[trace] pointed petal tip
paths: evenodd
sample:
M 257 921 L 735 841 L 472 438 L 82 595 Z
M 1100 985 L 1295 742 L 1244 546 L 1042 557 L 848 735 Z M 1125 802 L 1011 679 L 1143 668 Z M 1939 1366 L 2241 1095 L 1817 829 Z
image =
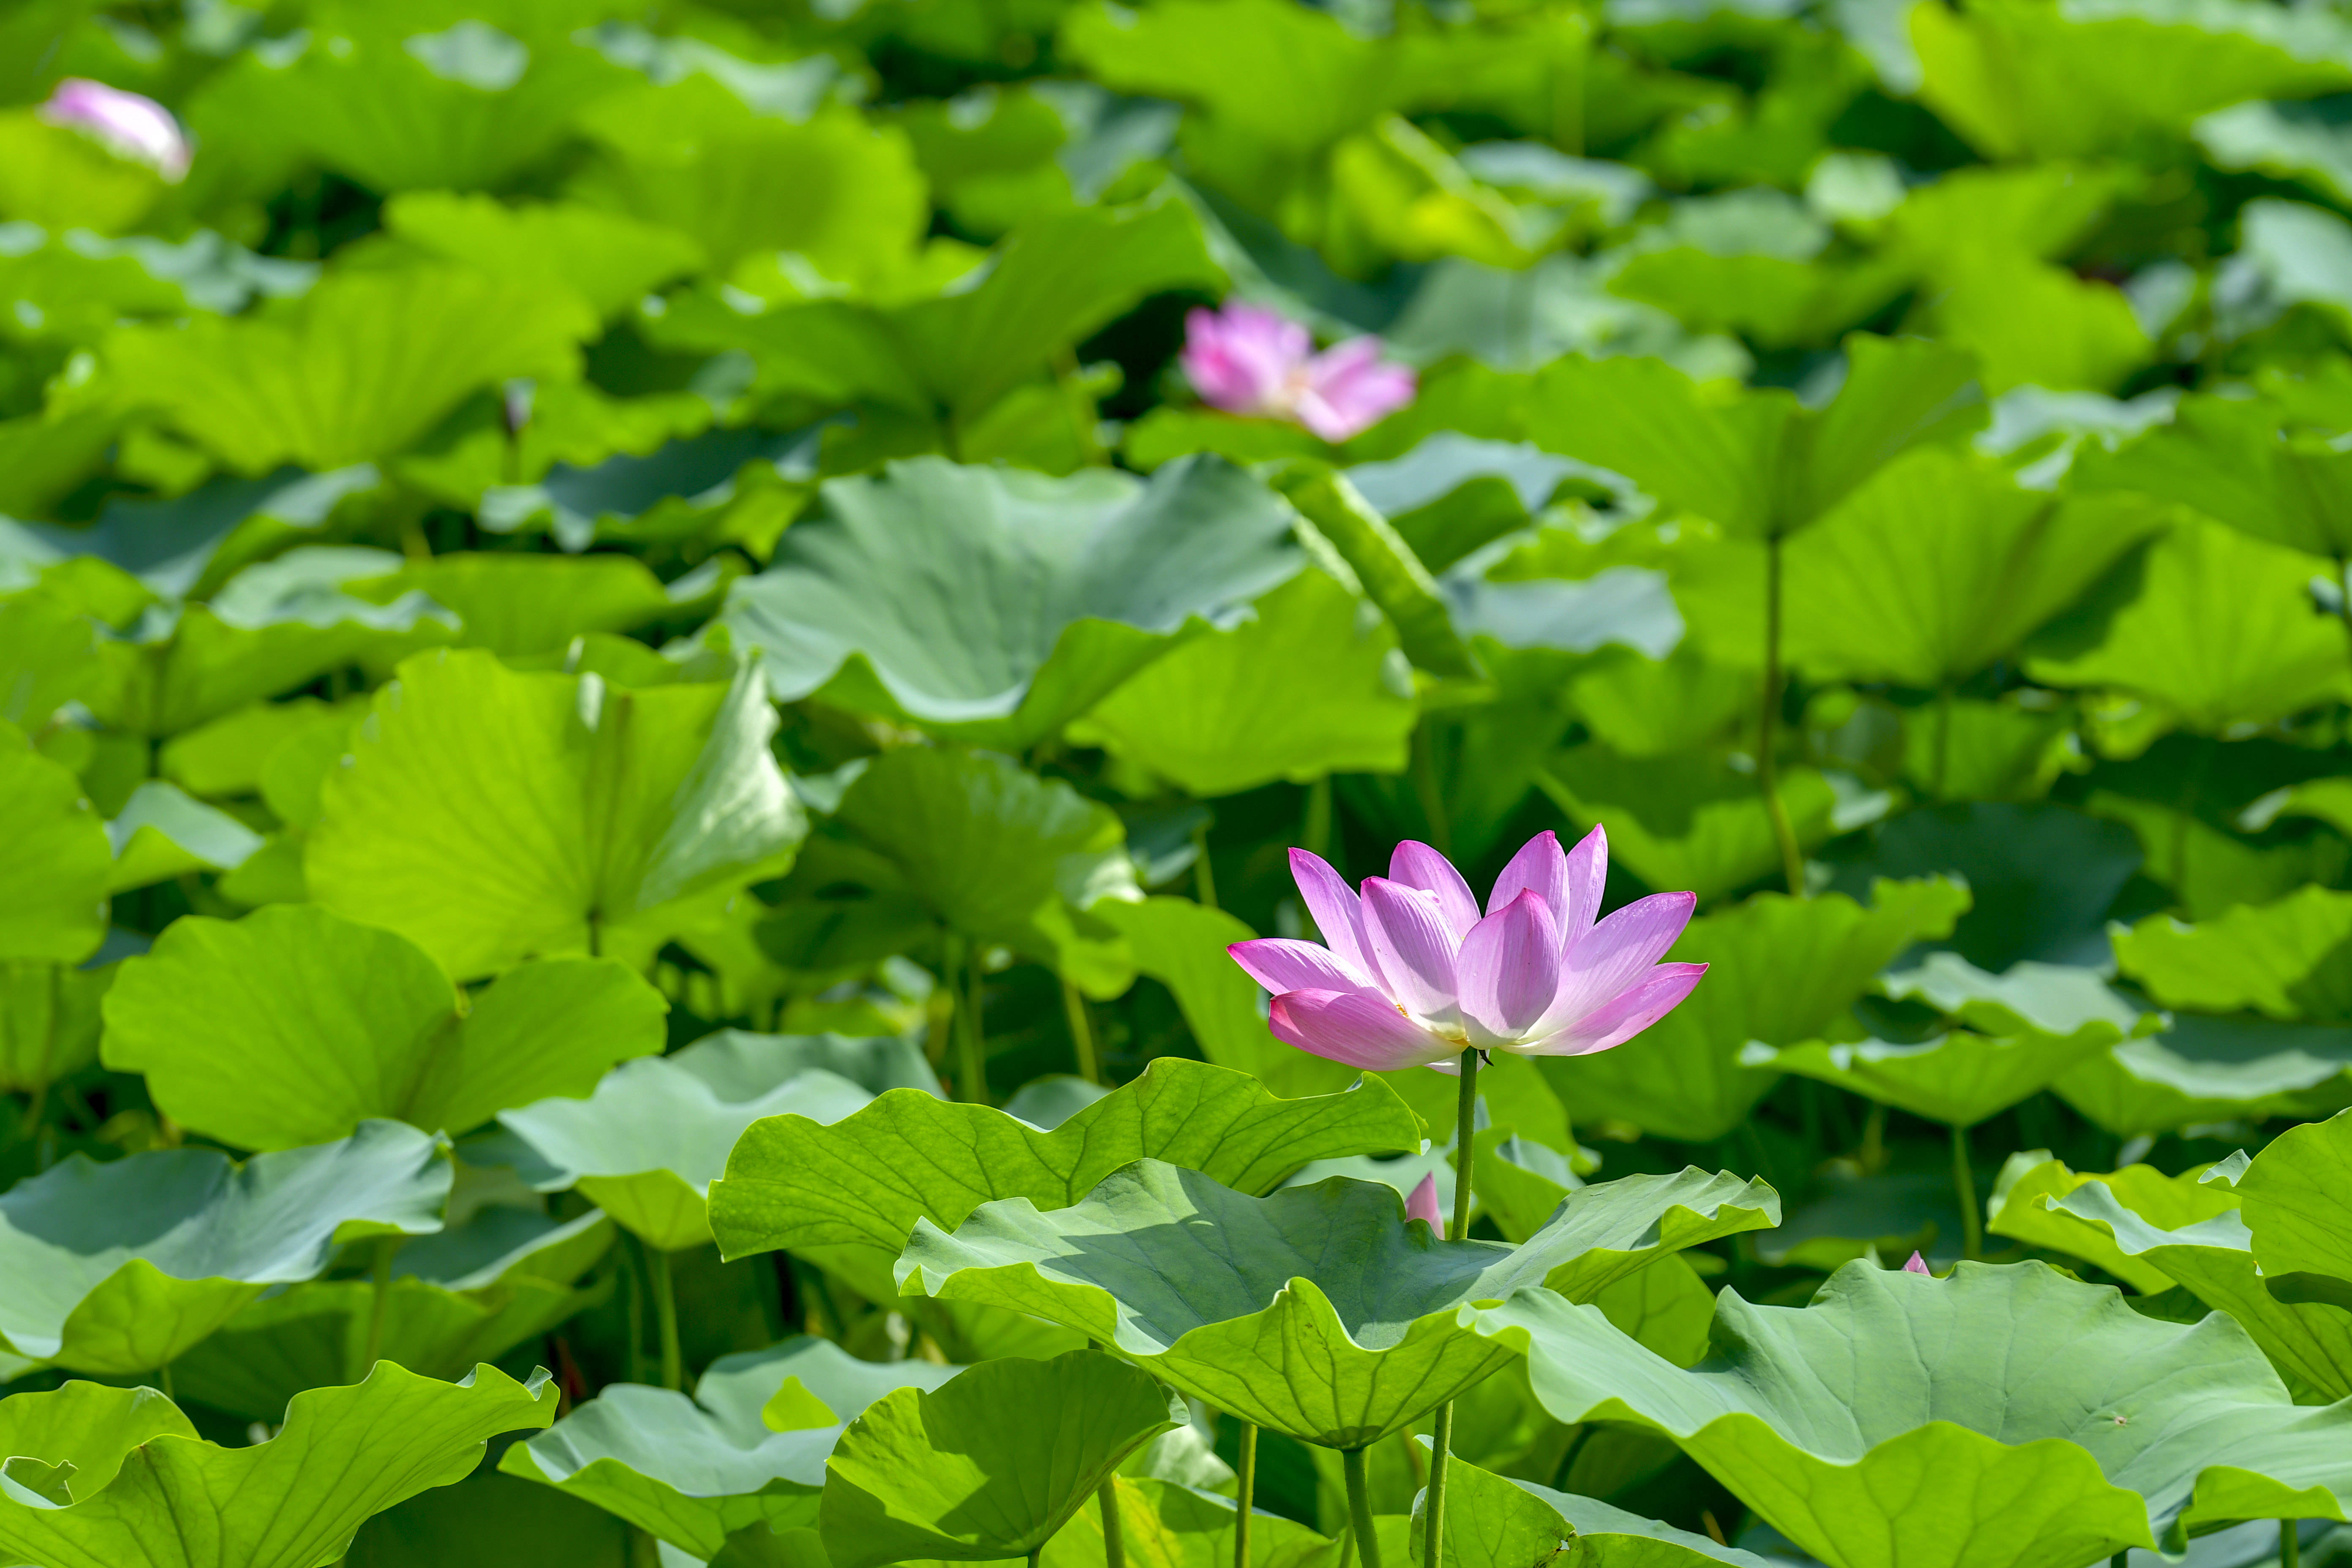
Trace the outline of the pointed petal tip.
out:
M 1920 1252 L 1915 1250 L 1903 1267 L 1902 1271 L 1906 1273 L 1932 1276 L 1932 1270 Z
M 1433 1173 L 1425 1175 L 1406 1200 L 1406 1218 L 1423 1220 L 1430 1226 L 1433 1231 L 1442 1233 L 1444 1222 L 1440 1212 Z

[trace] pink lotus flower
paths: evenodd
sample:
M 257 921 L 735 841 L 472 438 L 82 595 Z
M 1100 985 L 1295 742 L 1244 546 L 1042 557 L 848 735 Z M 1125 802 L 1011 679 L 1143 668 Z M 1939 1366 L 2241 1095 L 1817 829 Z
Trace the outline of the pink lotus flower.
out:
M 1434 1176 L 1427 1173 L 1407 1197 L 1406 1213 L 1408 1220 L 1418 1219 L 1426 1222 L 1436 1235 L 1443 1237 L 1445 1231 L 1444 1222 L 1440 1212 Z
M 1549 830 L 1528 842 L 1499 876 L 1483 914 L 1465 880 L 1446 859 L 1426 845 L 1407 841 L 1394 850 L 1389 878 L 1366 879 L 1360 899 L 1324 860 L 1301 849 L 1291 850 L 1293 876 L 1326 943 L 1265 938 L 1235 943 L 1227 951 L 1273 997 L 1269 1026 L 1286 1043 L 1352 1066 L 1381 1071 L 1423 1064 L 1452 1071 L 1469 1047 L 1533 1056 L 1592 1054 L 1621 1045 L 1657 1021 L 1689 994 L 1707 965 L 1658 962 L 1685 927 L 1696 900 L 1688 891 L 1653 895 L 1597 921 L 1607 863 L 1606 836 L 1598 826 L 1569 854 Z
M 1902 1270 L 1907 1273 L 1932 1276 L 1932 1269 L 1919 1251 L 1915 1250 L 1904 1265 Z
M 1226 412 L 1285 419 L 1302 425 L 1325 441 L 1344 441 L 1413 399 L 1416 383 L 1411 370 L 1380 361 L 1381 340 L 1368 335 L 1350 339 L 1317 354 L 1307 327 L 1261 308 L 1234 302 L 1220 312 L 1196 309 L 1187 316 L 1187 342 L 1181 358 L 1185 374 L 1204 401 Z
M 93 137 L 120 157 L 148 165 L 170 183 L 179 183 L 188 172 L 193 151 L 173 114 L 152 100 L 87 79 L 71 78 L 60 80 L 40 111 L 45 121 Z

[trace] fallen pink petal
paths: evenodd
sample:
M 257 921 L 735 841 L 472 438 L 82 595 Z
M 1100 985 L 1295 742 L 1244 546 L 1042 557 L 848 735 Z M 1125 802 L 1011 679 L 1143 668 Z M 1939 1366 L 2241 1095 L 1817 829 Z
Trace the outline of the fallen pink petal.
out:
M 1692 917 L 1696 898 L 1686 891 L 1653 895 L 1598 920 L 1607 865 L 1606 834 L 1598 826 L 1570 852 L 1549 830 L 1535 837 L 1506 865 L 1483 908 L 1452 863 L 1428 846 L 1409 840 L 1395 848 L 1387 878 L 1371 878 L 1352 890 L 1321 858 L 1297 848 L 1289 853 L 1294 879 L 1324 942 L 1276 938 L 1239 942 L 1227 949 L 1237 963 L 1272 994 L 1270 1029 L 1287 1044 L 1349 1065 L 1381 1071 L 1419 1064 L 1454 1070 L 1466 1048 L 1534 1056 L 1579 1056 L 1608 1050 L 1639 1035 L 1686 998 L 1707 966 L 1662 961 Z
M 1412 401 L 1417 382 L 1412 370 L 1382 361 L 1381 340 L 1368 335 L 1348 340 L 1318 353 L 1307 327 L 1261 307 L 1234 302 L 1218 312 L 1198 308 L 1187 316 L 1187 342 L 1180 361 L 1193 387 L 1209 405 L 1234 414 L 1286 420 L 1303 426 L 1325 441 L 1343 442 Z
M 168 182 L 177 183 L 185 177 L 192 161 L 192 147 L 172 112 L 148 98 L 86 79 L 69 78 L 60 81 L 41 109 L 42 118 L 50 123 L 75 130 L 104 144 L 118 156 L 150 167 Z

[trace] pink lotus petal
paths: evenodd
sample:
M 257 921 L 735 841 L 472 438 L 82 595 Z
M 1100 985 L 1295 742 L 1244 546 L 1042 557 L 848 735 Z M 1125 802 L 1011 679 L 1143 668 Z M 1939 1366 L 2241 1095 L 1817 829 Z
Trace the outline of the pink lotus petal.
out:
M 191 148 L 176 120 L 163 106 L 147 98 L 86 79 L 71 78 L 60 81 L 42 108 L 40 116 L 50 123 L 76 130 L 100 142 L 119 156 L 150 166 L 169 182 L 177 183 L 186 175 L 192 158 Z
M 1916 1250 L 1903 1266 L 1902 1271 L 1906 1273 L 1932 1276 L 1932 1270 L 1920 1253 Z
M 1234 303 L 1220 313 L 1197 309 L 1187 316 L 1187 345 L 1179 358 L 1187 376 L 1205 402 L 1229 412 L 1257 415 L 1287 415 L 1312 345 L 1307 328 L 1261 308 Z
M 1553 1003 L 1559 978 L 1559 936 L 1550 910 L 1536 890 L 1522 890 L 1505 909 L 1479 921 L 1462 942 L 1456 965 L 1462 1011 L 1465 1018 L 1485 1030 L 1496 1044 L 1518 1040 Z
M 1603 901 L 1608 859 L 1606 829 L 1598 824 L 1568 855 L 1565 877 L 1567 911 L 1562 923 L 1562 936 L 1565 949 L 1571 952 L 1593 928 Z
M 1505 868 L 1494 885 L 1486 909 L 1489 915 L 1498 911 L 1522 891 L 1533 890 L 1542 899 L 1553 916 L 1556 930 L 1561 928 L 1570 913 L 1567 891 L 1567 858 L 1554 833 L 1547 829 L 1528 841 Z
M 1426 1175 L 1412 1190 L 1406 1201 L 1406 1214 L 1408 1220 L 1418 1219 L 1427 1224 L 1434 1233 L 1444 1236 L 1445 1226 L 1440 1211 L 1433 1173 Z
M 1575 1025 L 1516 1048 L 1529 1056 L 1581 1056 L 1611 1049 L 1639 1035 L 1685 999 L 1708 967 L 1706 963 L 1670 963 L 1657 965 L 1637 984 Z
M 1289 862 L 1296 885 L 1323 942 L 1342 964 L 1376 984 L 1381 974 L 1367 941 L 1359 896 L 1328 863 L 1307 850 L 1294 848 L 1289 851 Z
M 1408 840 L 1400 843 L 1392 853 L 1389 879 L 1433 894 L 1457 944 L 1480 920 L 1481 910 L 1466 881 L 1446 858 L 1426 844 Z
M 1634 984 L 1664 956 L 1686 926 L 1696 906 L 1696 896 L 1688 891 L 1652 895 L 1614 912 L 1592 929 L 1564 955 L 1558 995 L 1536 1030 L 1542 1034 L 1579 1025 L 1585 1016 L 1603 1007 Z
M 1297 991 L 1372 991 L 1369 977 L 1352 971 L 1328 950 L 1317 944 L 1291 939 L 1255 939 L 1228 945 L 1227 952 L 1242 968 L 1269 992 L 1277 994 Z
M 1456 1047 L 1412 1024 L 1392 1006 L 1361 993 L 1304 991 L 1274 997 L 1268 1024 L 1274 1036 L 1287 1044 L 1322 1057 L 1368 1070 L 1394 1070 L 1454 1056 Z
M 1360 336 L 1333 346 L 1306 366 L 1306 387 L 1297 399 L 1299 421 L 1325 441 L 1345 441 L 1412 401 L 1418 385 L 1412 371 L 1380 361 L 1380 339 Z
M 1456 1013 L 1455 942 L 1433 894 L 1384 879 L 1371 878 L 1363 884 L 1362 907 L 1365 929 L 1386 994 L 1412 1013 L 1436 1023 L 1450 1023 Z

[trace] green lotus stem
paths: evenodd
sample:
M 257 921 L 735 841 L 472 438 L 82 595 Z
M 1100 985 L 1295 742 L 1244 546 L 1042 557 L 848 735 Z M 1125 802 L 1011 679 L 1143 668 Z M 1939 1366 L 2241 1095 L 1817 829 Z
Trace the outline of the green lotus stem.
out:
M 159 1390 L 167 1399 L 177 1403 L 173 1388 L 170 1363 L 166 1362 L 157 1368 L 157 1382 Z
M 61 1005 L 61 980 L 59 964 L 47 965 L 47 1011 L 42 1048 L 35 1084 L 28 1095 L 28 1102 L 21 1126 L 23 1132 L 37 1140 L 49 1087 L 50 1070 L 58 1033 L 58 1019 Z M 37 1169 L 46 1170 L 47 1162 L 37 1153 Z
M 394 1235 L 377 1238 L 372 1275 L 372 1297 L 370 1321 L 361 1376 L 364 1378 L 381 1358 L 392 1279 L 392 1263 L 402 1238 Z
M 1436 773 L 1433 742 L 1426 713 L 1415 727 L 1412 740 L 1411 768 L 1417 801 L 1427 822 L 1431 844 L 1442 855 L 1451 858 L 1450 826 Z
M 1116 1476 L 1108 1476 L 1100 1483 L 1097 1496 L 1104 1538 L 1106 1568 L 1127 1568 L 1119 1505 L 1117 1495 Z
M 2279 1568 L 2297 1568 L 2299 1561 L 2299 1537 L 2297 1531 L 2297 1520 L 2281 1520 L 2280 1523 Z
M 1449 1240 L 1466 1240 L 1474 1200 L 1475 1126 L 1477 1075 L 1483 1058 L 1475 1047 L 1465 1050 L 1460 1057 L 1455 1160 L 1456 1173 L 1454 1215 L 1448 1229 Z M 1454 1410 L 1451 1400 L 1438 1406 L 1434 1415 L 1432 1448 L 1424 1509 L 1424 1563 L 1441 1563 L 1447 1472 Z
M 1104 1079 L 1084 999 L 1074 984 L 1065 978 L 1060 984 L 1079 1074 L 1089 1081 L 1109 1087 Z
M 1763 677 L 1757 763 L 1758 781 L 1778 845 L 1790 895 L 1800 899 L 1807 895 L 1802 852 L 1777 787 L 1774 739 L 1784 687 L 1780 658 L 1781 627 L 1781 545 L 1777 536 L 1767 542 L 1765 668 Z
M 1317 778 L 1308 785 L 1300 837 L 1301 846 L 1327 861 L 1335 859 L 1330 841 L 1333 834 L 1333 804 L 1331 780 L 1328 773 Z
M 1192 868 L 1196 901 L 1211 910 L 1220 909 L 1208 841 L 1207 824 L 1203 822 L 1194 827 L 1191 837 L 1196 850 Z
M 2110 1568 L 2126 1568 L 2129 1548 L 2113 1554 L 2110 1560 Z
M 676 1301 L 670 1265 L 667 1253 L 647 1244 L 643 1247 L 656 1310 L 659 1344 L 662 1387 L 682 1392 L 682 1359 Z
M 1368 1487 L 1366 1449 L 1342 1450 L 1341 1458 L 1352 1529 L 1358 1542 L 1358 1555 L 1363 1568 L 1382 1568 Z
M 978 954 L 961 933 L 950 931 L 943 938 L 943 979 L 952 1001 L 950 1024 L 958 1056 L 956 1098 L 968 1103 L 987 1104 L 984 1044 L 979 1010 L 981 994 Z
M 1935 800 L 1941 802 L 1947 798 L 1947 785 L 1954 702 L 1953 688 L 1948 681 L 1939 688 L 1932 779 L 1932 794 Z
M 641 1255 L 641 1245 L 633 1235 L 627 1235 L 620 1250 L 623 1271 L 626 1276 L 625 1308 L 626 1339 L 624 1380 L 633 1384 L 644 1384 L 644 1268 Z
M 1239 1433 L 1237 1512 L 1236 1516 L 1234 1561 L 1235 1568 L 1251 1568 L 1250 1547 L 1251 1518 L 1253 1509 L 1258 1428 L 1255 1423 L 1242 1423 Z
M 1981 1258 L 1983 1241 L 1981 1215 L 1979 1212 L 1968 1145 L 1967 1129 L 1956 1124 L 1951 1127 L 1952 1172 L 1962 1219 L 1964 1256 L 1971 1261 Z

